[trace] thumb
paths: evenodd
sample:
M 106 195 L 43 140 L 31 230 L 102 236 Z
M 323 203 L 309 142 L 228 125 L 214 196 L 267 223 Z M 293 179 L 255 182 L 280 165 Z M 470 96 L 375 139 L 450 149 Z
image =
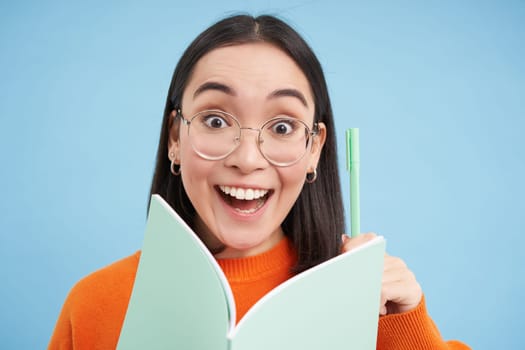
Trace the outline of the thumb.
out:
M 354 237 L 349 237 L 348 235 L 344 234 L 342 236 L 342 251 L 343 253 L 351 250 L 354 249 L 371 240 L 377 236 L 375 233 L 364 233 Z

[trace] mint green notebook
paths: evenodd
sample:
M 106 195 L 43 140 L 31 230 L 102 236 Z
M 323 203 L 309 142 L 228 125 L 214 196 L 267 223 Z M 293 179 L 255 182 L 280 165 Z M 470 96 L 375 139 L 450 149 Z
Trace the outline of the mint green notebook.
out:
M 152 195 L 143 248 L 135 282 L 117 347 L 118 350 L 141 349 L 257 350 L 330 349 L 345 349 L 372 350 L 376 348 L 379 305 L 385 241 L 380 236 L 353 251 L 343 254 L 293 277 L 273 290 L 255 304 L 235 326 L 235 306 L 229 284 L 216 261 L 199 239 L 170 206 L 159 195 Z

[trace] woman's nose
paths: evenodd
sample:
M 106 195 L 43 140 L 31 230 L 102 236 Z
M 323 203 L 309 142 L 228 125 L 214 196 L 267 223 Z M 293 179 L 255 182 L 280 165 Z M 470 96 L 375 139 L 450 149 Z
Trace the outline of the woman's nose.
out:
M 234 151 L 225 159 L 225 164 L 239 169 L 244 173 L 249 173 L 258 169 L 263 169 L 269 165 L 268 161 L 263 156 L 259 148 L 259 130 L 251 128 L 242 128 L 240 139 L 236 141 L 238 144 Z

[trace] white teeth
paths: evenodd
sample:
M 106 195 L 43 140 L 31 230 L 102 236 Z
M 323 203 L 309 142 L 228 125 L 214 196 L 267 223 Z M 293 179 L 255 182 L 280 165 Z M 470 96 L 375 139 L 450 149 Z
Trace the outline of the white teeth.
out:
M 263 206 L 265 202 L 263 199 L 259 198 L 257 201 L 257 206 L 254 208 L 245 210 L 237 208 L 235 208 L 236 211 L 243 214 L 252 214 L 256 212 L 259 208 Z
M 237 199 L 241 199 L 244 200 L 245 198 L 245 190 L 241 188 L 238 188 L 236 192 L 235 196 Z
M 221 191 L 230 196 L 240 200 L 251 200 L 260 198 L 265 196 L 268 192 L 268 190 L 247 188 L 247 189 L 228 186 L 224 186 L 220 186 Z

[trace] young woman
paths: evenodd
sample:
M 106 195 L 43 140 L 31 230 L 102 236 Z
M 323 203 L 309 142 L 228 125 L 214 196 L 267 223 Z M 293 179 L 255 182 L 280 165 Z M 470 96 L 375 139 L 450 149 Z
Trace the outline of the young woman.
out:
M 240 319 L 253 304 L 269 291 L 295 274 L 353 248 L 370 239 L 374 234 L 363 234 L 356 238 L 341 238 L 344 228 L 343 208 L 339 181 L 332 110 L 322 69 L 316 57 L 302 38 L 290 27 L 274 17 L 235 16 L 220 21 L 199 35 L 184 53 L 175 70 L 167 98 L 151 193 L 162 195 L 195 231 L 218 260 L 231 285 Z M 80 281 L 71 291 L 65 303 L 49 345 L 50 349 L 110 349 L 116 346 L 132 288 L 140 254 L 133 255 L 94 273 Z M 468 349 L 460 342 L 443 340 L 426 311 L 422 291 L 413 274 L 399 258 L 385 256 L 377 349 Z

